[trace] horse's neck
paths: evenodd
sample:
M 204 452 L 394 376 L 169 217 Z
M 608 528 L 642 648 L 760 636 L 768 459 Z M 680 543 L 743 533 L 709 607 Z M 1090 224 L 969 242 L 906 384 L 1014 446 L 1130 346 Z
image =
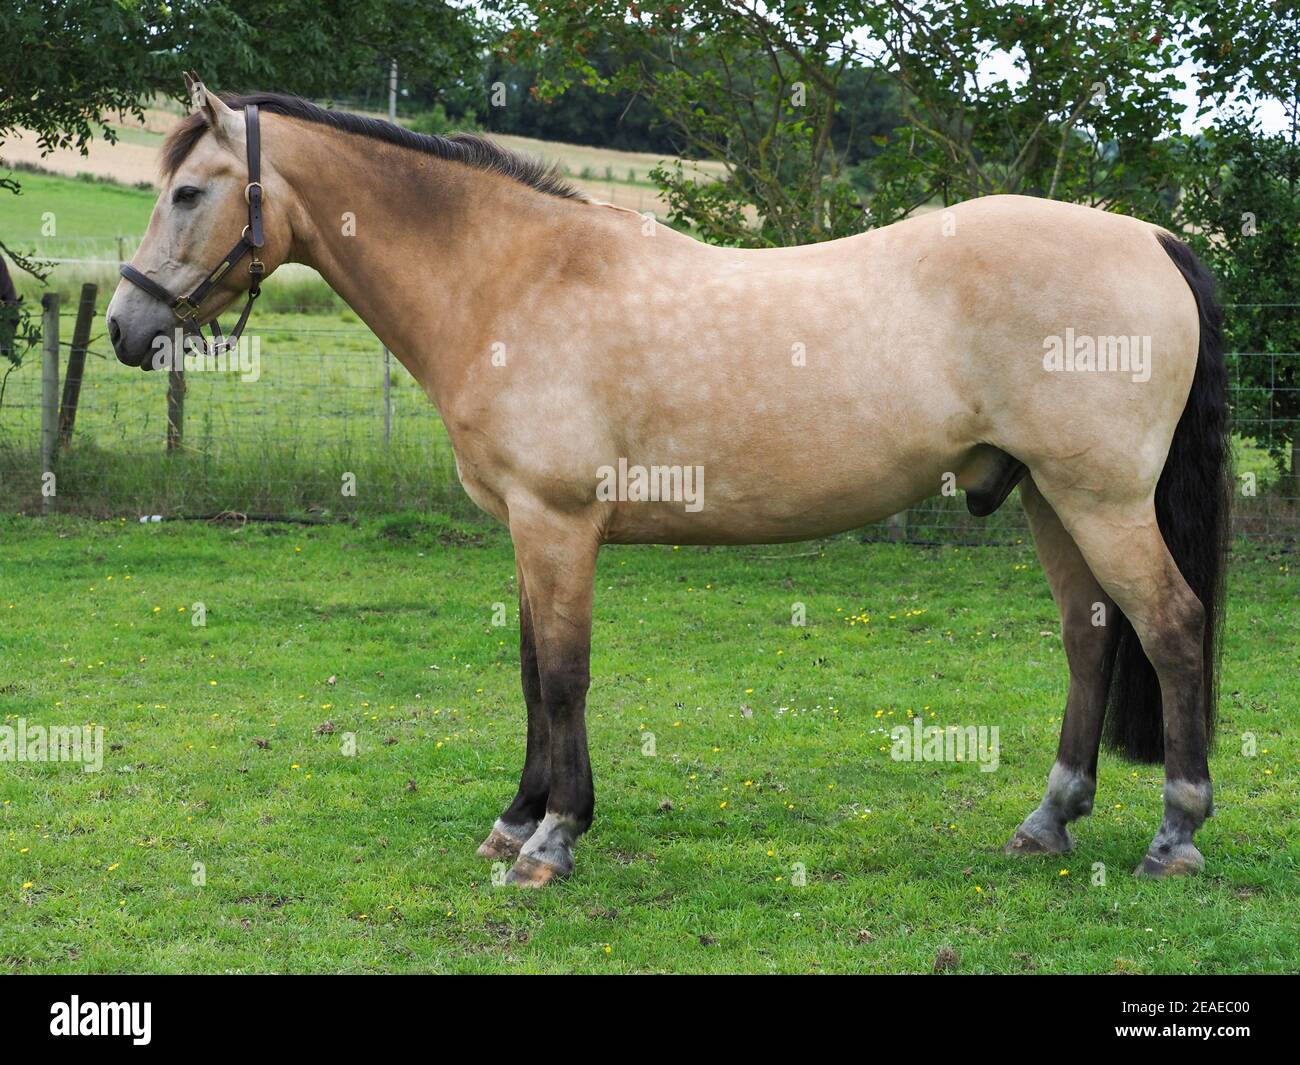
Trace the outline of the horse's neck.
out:
M 577 206 L 491 173 L 356 137 L 315 138 L 282 169 L 299 199 L 292 258 L 315 268 L 442 407 L 463 375 L 463 363 L 490 341 L 491 321 L 513 307 L 527 280 L 557 248 L 556 212 Z

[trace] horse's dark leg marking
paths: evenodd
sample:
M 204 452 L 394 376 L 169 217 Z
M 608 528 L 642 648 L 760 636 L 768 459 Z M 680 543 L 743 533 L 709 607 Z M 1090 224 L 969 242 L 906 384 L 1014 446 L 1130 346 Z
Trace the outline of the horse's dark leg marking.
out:
M 1199 871 L 1205 863 L 1193 840 L 1194 833 L 1213 812 L 1212 791 L 1208 768 L 1208 739 L 1203 696 L 1205 609 L 1179 570 L 1160 531 L 1151 502 L 1105 503 L 1094 494 L 1066 489 L 1048 497 L 1069 528 L 1092 572 L 1131 624 L 1159 681 L 1165 757 L 1165 815 L 1145 858 L 1135 871 L 1139 875 L 1164 876 Z
M 531 837 L 524 845 L 507 879 L 511 882 L 538 887 L 559 876 L 567 876 L 573 869 L 573 847 L 577 840 L 591 826 L 594 810 L 594 792 L 585 722 L 585 709 L 589 678 L 586 649 L 572 648 L 570 660 L 542 673 L 542 684 L 547 711 L 551 720 L 551 764 L 552 782 L 544 817 Z
M 1059 518 L 1039 492 L 1030 477 L 1021 482 L 1021 498 L 1031 526 L 1036 548 L 1061 615 L 1063 640 L 1070 674 L 1067 700 L 1058 751 L 1042 802 L 1023 822 L 1005 848 L 1007 853 L 1066 853 L 1073 847 L 1067 823 L 1091 813 L 1096 785 L 1096 768 L 1109 683 L 1108 660 L 1114 630 L 1103 623 L 1114 617 L 1114 604 L 1101 588 Z
M 541 820 L 522 847 L 506 881 L 527 886 L 540 886 L 572 872 L 574 843 L 593 823 L 594 793 L 585 720 L 586 697 L 590 681 L 589 668 L 593 582 L 597 547 L 590 524 L 568 522 L 546 513 L 516 518 L 512 509 L 511 531 L 528 593 L 535 643 L 540 696 L 549 731 L 549 787 Z
M 1205 613 L 1201 603 L 1178 577 L 1182 593 L 1169 596 L 1149 626 L 1133 625 L 1159 679 L 1162 693 L 1166 774 L 1163 820 L 1146 855 L 1135 871 L 1139 875 L 1160 877 L 1202 871 L 1205 861 L 1193 841 L 1194 833 L 1213 812 L 1213 799 L 1208 767 L 1208 747 L 1202 697 Z
M 982 473 L 979 483 L 966 490 L 966 504 L 969 512 L 976 517 L 985 517 L 996 511 L 1002 504 L 1015 486 L 1027 474 L 1027 467 L 1021 462 L 1005 452 L 995 450 L 989 468 Z
M 479 856 L 493 860 L 514 859 L 544 816 L 550 787 L 549 720 L 543 701 L 535 638 L 526 588 L 521 570 L 517 567 L 520 610 L 520 666 L 522 687 L 527 713 L 527 739 L 525 760 L 516 797 L 494 825 L 491 833 L 478 850 Z

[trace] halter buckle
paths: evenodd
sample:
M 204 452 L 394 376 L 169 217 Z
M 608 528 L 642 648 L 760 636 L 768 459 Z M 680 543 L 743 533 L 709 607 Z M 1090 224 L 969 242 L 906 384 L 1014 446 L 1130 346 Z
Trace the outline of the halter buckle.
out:
M 182 321 L 190 319 L 196 319 L 198 314 L 198 307 L 193 304 L 187 296 L 182 296 L 177 298 L 171 303 L 171 308 L 176 317 Z
M 256 186 L 261 194 L 264 195 L 264 189 L 260 181 L 254 181 L 247 184 L 244 191 L 245 200 L 251 207 L 251 189 Z

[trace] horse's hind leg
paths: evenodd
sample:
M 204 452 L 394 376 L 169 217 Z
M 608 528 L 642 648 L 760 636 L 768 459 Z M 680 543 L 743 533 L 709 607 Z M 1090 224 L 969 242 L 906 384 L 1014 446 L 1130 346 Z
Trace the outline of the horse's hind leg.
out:
M 1067 853 L 1073 844 L 1066 826 L 1071 821 L 1091 812 L 1096 784 L 1096 769 L 1108 688 L 1106 662 L 1110 630 L 1103 624 L 1114 606 L 1093 575 L 1072 538 L 1030 477 L 1021 482 L 1021 500 L 1028 517 L 1039 557 L 1061 615 L 1063 641 L 1069 668 L 1069 687 L 1058 752 L 1042 802 L 1017 829 L 1005 849 L 1008 854 Z
M 1208 770 L 1206 704 L 1203 691 L 1206 611 L 1179 570 L 1160 531 L 1151 499 L 1121 503 L 1099 501 L 1094 494 L 1067 489 L 1056 494 L 1040 484 L 1079 548 L 1091 571 L 1131 624 L 1159 681 L 1165 766 L 1164 819 L 1137 873 L 1156 877 L 1199 871 L 1204 863 L 1192 836 L 1212 812 L 1212 789 Z
M 478 849 L 479 856 L 492 860 L 514 859 L 544 816 L 550 787 L 549 723 L 543 702 L 535 639 L 528 596 L 522 570 L 517 566 L 520 609 L 520 659 L 522 687 L 527 711 L 527 735 L 525 761 L 516 795 L 511 804 L 496 821 L 490 834 Z
M 592 823 L 594 796 L 585 722 L 586 696 L 590 679 L 589 664 L 594 571 L 599 544 L 594 524 L 585 518 L 563 515 L 527 501 L 510 502 L 510 527 L 520 571 L 526 586 L 535 646 L 540 695 L 549 733 L 549 785 L 542 818 L 520 851 L 506 881 L 527 886 L 540 886 L 573 871 L 573 845 Z

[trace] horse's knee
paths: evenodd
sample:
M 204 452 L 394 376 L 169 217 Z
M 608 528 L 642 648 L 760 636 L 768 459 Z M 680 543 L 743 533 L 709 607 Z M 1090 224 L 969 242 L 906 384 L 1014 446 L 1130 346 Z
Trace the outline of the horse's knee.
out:
M 562 711 L 577 706 L 585 705 L 586 695 L 590 685 L 589 662 L 585 654 L 545 665 L 540 672 L 540 686 L 543 700 L 550 712 Z

